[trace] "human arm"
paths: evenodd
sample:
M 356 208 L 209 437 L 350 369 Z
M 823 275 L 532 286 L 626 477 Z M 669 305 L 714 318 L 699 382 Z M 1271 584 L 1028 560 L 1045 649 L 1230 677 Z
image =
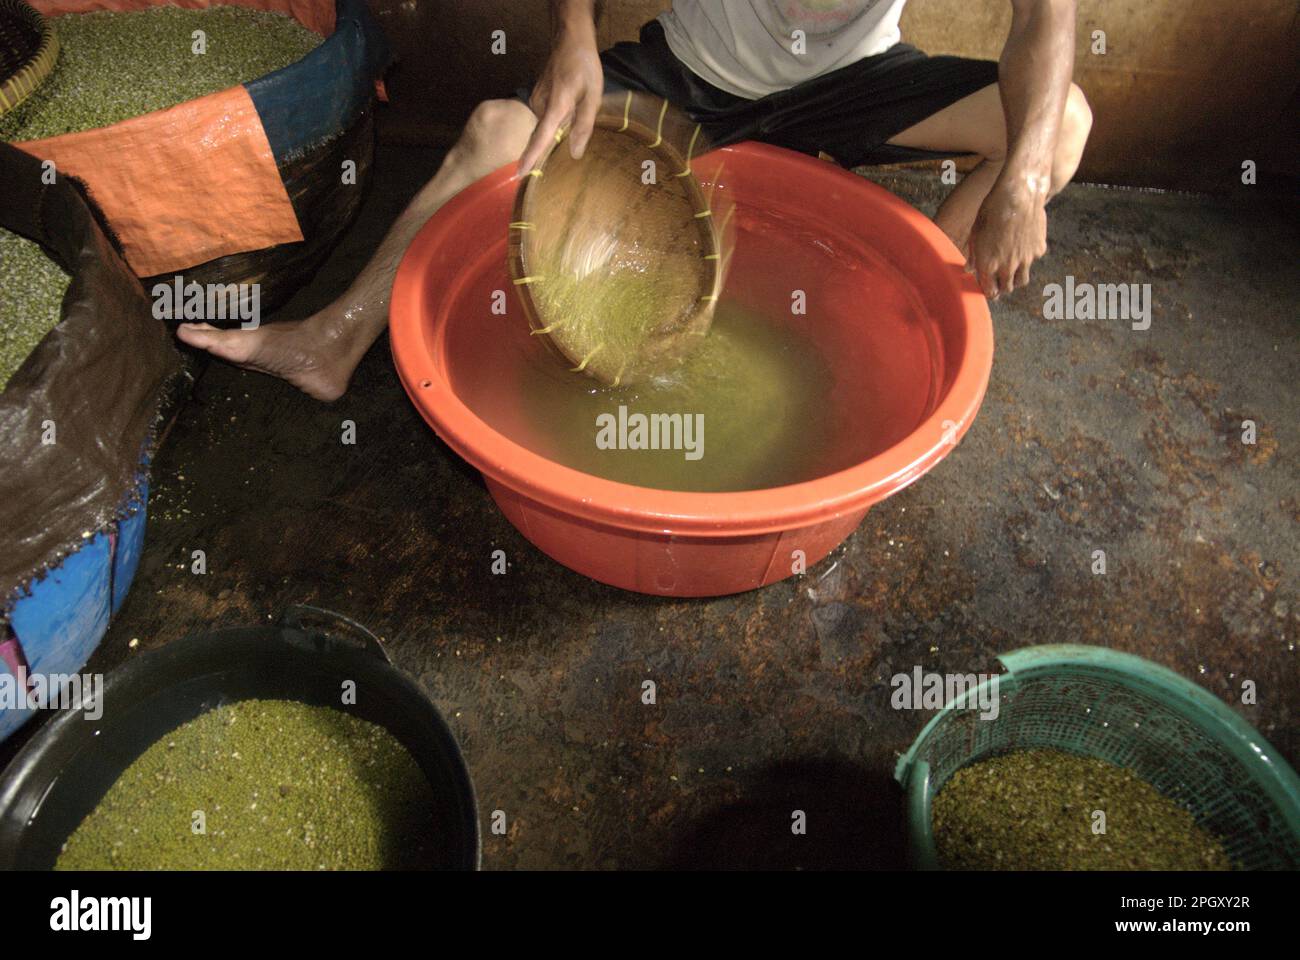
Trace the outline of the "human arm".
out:
M 560 129 L 571 122 L 570 149 L 575 159 L 581 156 L 591 135 L 603 92 L 603 73 L 598 54 L 595 25 L 600 5 L 596 0 L 551 0 L 552 26 L 551 53 L 539 80 L 533 89 L 529 105 L 540 119 L 521 157 L 519 171 L 533 170 Z
M 1053 192 L 1052 173 L 1057 143 L 1073 70 L 1076 0 L 1013 0 L 1012 25 L 999 62 L 999 86 L 1007 128 L 1007 152 L 1003 167 L 976 217 L 970 240 L 970 262 L 987 296 L 997 297 L 1027 283 L 1032 262 L 1046 251 L 1046 204 Z

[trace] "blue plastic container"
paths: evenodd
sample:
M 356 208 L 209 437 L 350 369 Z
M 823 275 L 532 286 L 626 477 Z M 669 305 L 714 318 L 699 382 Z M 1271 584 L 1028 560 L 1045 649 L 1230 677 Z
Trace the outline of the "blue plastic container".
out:
M 10 616 L 11 637 L 0 644 L 0 672 L 12 675 L 19 664 L 25 663 L 29 675 L 39 673 L 47 676 L 80 672 L 104 636 L 111 620 L 126 598 L 142 553 L 147 512 L 148 482 L 143 482 L 132 502 L 132 512 L 109 529 L 88 539 L 84 545 L 32 586 L 29 593 L 14 603 Z M 0 741 L 4 740 L 34 716 L 31 709 L 0 709 Z

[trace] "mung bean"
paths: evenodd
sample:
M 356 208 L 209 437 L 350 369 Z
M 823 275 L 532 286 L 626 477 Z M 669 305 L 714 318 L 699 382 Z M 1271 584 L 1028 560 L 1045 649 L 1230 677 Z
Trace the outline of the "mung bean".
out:
M 56 867 L 63 869 L 386 869 L 427 866 L 439 854 L 437 808 L 431 787 L 414 759 L 386 729 L 338 710 L 291 701 L 248 700 L 218 707 L 164 735 L 131 764 L 67 841 Z
M 44 337 L 60 321 L 63 298 L 71 279 L 36 243 L 0 228 L 0 390 L 4 389 L 12 376 Z
M 163 5 L 139 11 L 71 14 L 50 18 L 61 45 L 55 69 L 34 94 L 15 109 L 0 115 L 0 141 L 27 141 L 100 127 L 197 98 L 265 75 L 300 59 L 321 43 L 321 37 L 285 15 L 238 6 L 216 6 L 198 11 Z M 195 53 L 193 32 L 203 30 L 205 52 Z
M 1227 870 L 1233 867 L 1219 840 L 1196 823 L 1191 813 L 1127 769 L 1100 760 L 1053 750 L 1035 749 L 1014 752 L 977 762 L 957 771 L 933 799 L 932 828 L 941 864 L 950 869 L 1001 870 Z

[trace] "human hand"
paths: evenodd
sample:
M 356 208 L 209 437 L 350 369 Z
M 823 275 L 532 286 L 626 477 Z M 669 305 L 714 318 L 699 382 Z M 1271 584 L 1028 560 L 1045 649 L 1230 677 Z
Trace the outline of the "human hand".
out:
M 568 24 L 557 33 L 550 56 L 530 99 L 530 106 L 540 119 L 521 157 L 518 171 L 525 173 L 535 168 L 562 127 L 572 122 L 569 138 L 571 155 L 576 159 L 581 157 L 590 138 L 603 93 L 603 73 L 598 54 L 594 22 Z
M 968 248 L 967 269 L 975 274 L 985 295 L 993 300 L 1028 283 L 1032 262 L 1045 254 L 1047 249 L 1045 200 L 1027 189 L 1005 186 L 999 181 L 984 200 L 973 225 Z

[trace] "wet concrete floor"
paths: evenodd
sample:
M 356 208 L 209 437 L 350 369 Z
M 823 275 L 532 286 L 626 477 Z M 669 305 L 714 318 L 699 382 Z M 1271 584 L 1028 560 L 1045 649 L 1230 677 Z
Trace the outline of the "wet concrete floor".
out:
M 265 621 L 290 603 L 309 602 L 351 615 L 380 635 L 396 665 L 415 677 L 446 715 L 465 751 L 483 813 L 506 812 L 506 835 L 484 834 L 484 867 L 885 866 L 901 864 L 903 831 L 893 763 L 932 714 L 890 708 L 891 676 L 904 671 L 991 672 L 996 653 L 1043 642 L 1082 642 L 1137 653 L 1193 679 L 1262 731 L 1293 764 L 1300 759 L 1300 540 L 1296 450 L 1300 443 L 1300 276 L 1295 209 L 1074 185 L 1051 206 L 1051 250 L 1025 289 L 992 306 L 998 346 L 987 399 L 967 438 L 934 472 L 871 511 L 850 541 L 804 575 L 753 593 L 709 601 L 651 599 L 599 585 L 559 566 L 531 547 L 498 513 L 477 476 L 431 434 L 401 391 L 384 337 L 366 357 L 349 393 L 334 405 L 317 404 L 277 381 L 216 363 L 204 367 L 157 460 L 145 553 L 132 593 L 88 669 L 101 670 L 194 631 Z M 282 314 L 302 315 L 339 294 L 438 157 L 425 151 L 383 148 L 363 218 L 314 282 Z M 1080 281 L 1152 284 L 1151 329 L 1136 332 L 1126 320 L 1044 320 L 1044 286 L 1070 274 Z M 881 173 L 875 177 L 930 210 L 937 190 L 934 173 Z M 808 813 L 808 836 L 791 835 L 793 809 Z M 508 554 L 509 574 L 490 575 L 494 549 Z M 190 573 L 191 550 L 206 551 L 208 574 Z M 356 445 L 339 443 L 343 420 L 356 423 Z M 1257 704 L 1241 703 L 1242 681 L 1257 684 Z M 656 682 L 657 703 L 642 703 L 642 681 Z M 1256 422 L 1256 443 L 1242 443 L 1244 420 Z M 1093 573 L 1095 550 L 1106 551 L 1107 573 Z

